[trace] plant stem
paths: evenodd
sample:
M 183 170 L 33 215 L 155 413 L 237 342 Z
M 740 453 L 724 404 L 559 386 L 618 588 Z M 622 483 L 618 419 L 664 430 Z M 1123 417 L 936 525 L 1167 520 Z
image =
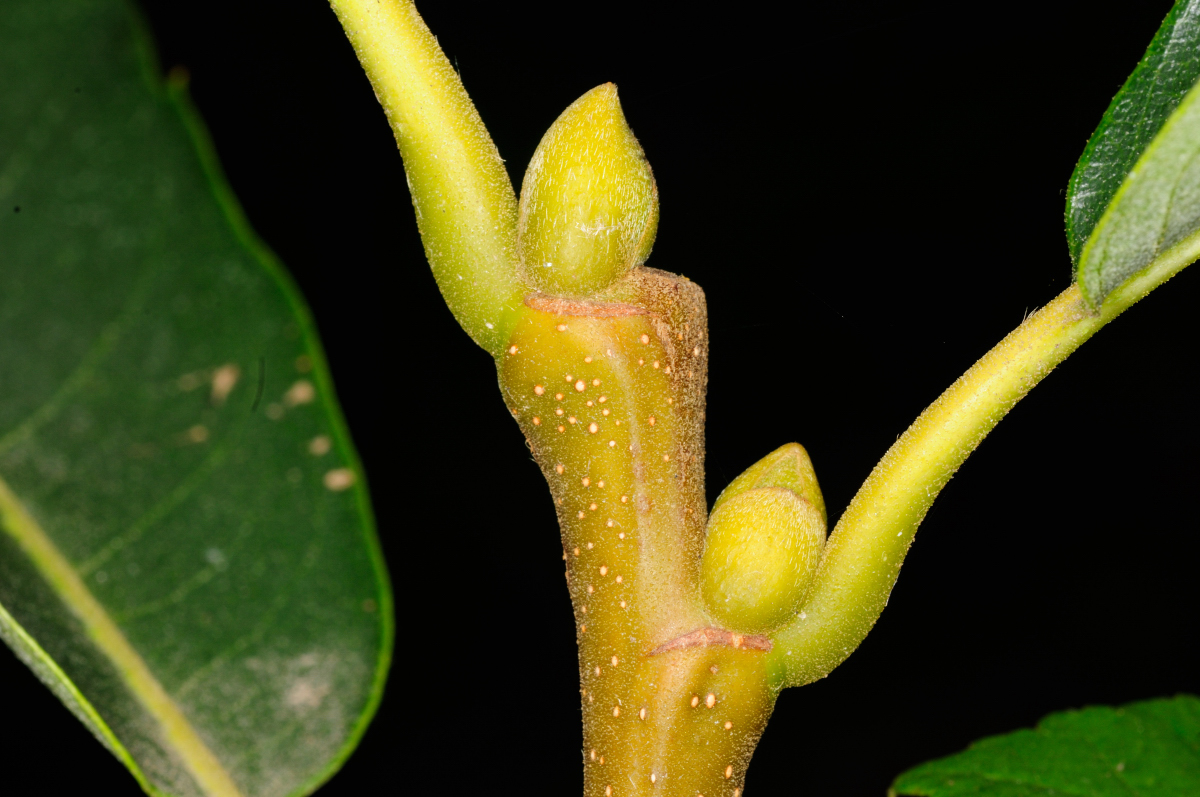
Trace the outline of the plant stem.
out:
M 748 761 L 775 702 L 765 666 L 769 640 L 717 628 L 703 606 L 697 579 L 705 526 L 702 440 L 708 346 L 702 290 L 686 280 L 649 269 L 636 269 L 599 300 L 572 300 L 533 293 L 498 366 L 503 394 L 551 488 L 559 518 L 579 648 L 581 710 L 584 721 L 585 796 L 590 797 L 680 797 L 740 795 Z
M 448 305 L 470 335 L 496 358 L 504 397 L 549 483 L 558 511 L 580 651 L 580 690 L 584 727 L 585 793 L 590 797 L 740 795 L 746 766 L 780 689 L 823 678 L 858 646 L 882 612 L 919 523 L 954 472 L 1017 401 L 1099 328 L 1200 255 L 1200 235 L 1182 242 L 1114 291 L 1099 308 L 1090 307 L 1075 285 L 1032 316 L 969 370 L 920 416 L 882 459 L 845 512 L 824 549 L 807 601 L 799 615 L 768 638 L 717 627 L 698 589 L 704 544 L 703 433 L 707 349 L 702 292 L 683 279 L 639 268 L 599 292 L 572 293 L 591 284 L 547 285 L 550 296 L 522 283 L 515 253 L 516 205 L 501 162 L 461 83 L 409 0 L 331 0 L 388 115 L 400 146 L 428 258 Z

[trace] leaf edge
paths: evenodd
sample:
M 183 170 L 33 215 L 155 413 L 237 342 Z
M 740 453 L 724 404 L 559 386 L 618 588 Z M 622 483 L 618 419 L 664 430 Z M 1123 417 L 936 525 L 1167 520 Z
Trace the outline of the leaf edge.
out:
M 383 553 L 365 471 L 352 439 L 335 391 L 327 360 L 310 311 L 297 285 L 279 258 L 253 229 L 223 170 L 211 134 L 190 96 L 186 80 L 168 77 L 165 81 L 159 76 L 156 81 L 160 90 L 165 86 L 167 97 L 185 127 L 215 200 L 239 242 L 275 281 L 295 316 L 306 352 L 312 363 L 311 376 L 317 384 L 319 401 L 329 418 L 336 448 L 355 475 L 354 489 L 356 505 L 363 521 L 360 529 L 375 576 L 380 598 L 377 609 L 382 627 L 380 652 L 368 699 L 345 743 L 325 768 L 288 793 L 287 797 L 307 797 L 329 781 L 341 768 L 357 748 L 381 704 L 394 653 L 395 631 L 394 600 L 389 571 Z M 149 28 L 138 13 L 137 36 L 149 38 Z M 149 70 L 158 70 L 157 57 L 145 67 Z M 147 42 L 144 52 L 153 53 L 153 38 Z
M 1098 276 L 1090 280 L 1085 272 L 1093 247 L 1127 192 L 1133 189 L 1132 178 L 1139 173 L 1162 144 L 1165 136 L 1182 115 L 1194 104 L 1200 105 L 1200 78 L 1198 78 L 1164 122 L 1114 194 L 1084 245 L 1074 271 L 1074 278 L 1086 303 L 1094 309 L 1114 303 L 1122 303 L 1127 300 L 1115 298 L 1131 293 L 1130 288 L 1136 283 L 1145 283 L 1148 277 L 1155 284 L 1127 303 L 1131 304 L 1144 296 L 1155 287 L 1200 258 L 1200 242 L 1196 239 L 1200 232 L 1200 226 L 1189 235 L 1155 257 L 1148 263 L 1102 294 L 1095 296 L 1087 283 L 1098 280 Z M 1167 272 L 1167 277 L 1155 279 L 1151 276 Z

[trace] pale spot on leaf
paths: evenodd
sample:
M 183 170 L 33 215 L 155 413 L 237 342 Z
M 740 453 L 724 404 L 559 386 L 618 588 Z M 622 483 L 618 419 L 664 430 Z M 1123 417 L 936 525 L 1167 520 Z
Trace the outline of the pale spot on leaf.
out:
M 311 709 L 318 708 L 332 689 L 332 685 L 328 683 L 318 683 L 310 680 L 300 679 L 293 684 L 288 690 L 285 698 L 288 705 L 295 709 Z
M 240 368 L 235 364 L 230 363 L 219 367 L 213 373 L 212 382 L 211 401 L 218 406 L 223 404 L 238 382 L 240 377 Z
M 342 491 L 348 489 L 355 483 L 356 479 L 355 473 L 351 470 L 347 468 L 339 468 L 328 471 L 324 476 L 323 481 L 326 488 L 332 491 Z

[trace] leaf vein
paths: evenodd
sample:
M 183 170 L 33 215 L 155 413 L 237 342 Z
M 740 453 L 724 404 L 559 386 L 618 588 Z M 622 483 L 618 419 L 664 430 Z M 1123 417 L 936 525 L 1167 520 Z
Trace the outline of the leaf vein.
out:
M 132 523 L 126 531 L 113 537 L 91 556 L 78 565 L 77 569 L 81 577 L 86 577 L 108 561 L 121 550 L 139 539 L 156 524 L 164 519 L 210 477 L 224 461 L 228 451 L 223 448 L 216 448 L 190 473 L 182 480 L 161 500 Z
M 169 742 L 201 789 L 211 797 L 241 797 L 240 791 L 220 761 L 208 747 L 109 614 L 91 592 L 50 538 L 0 477 L 0 525 L 16 541 L 67 607 L 81 622 L 93 644 L 112 662 L 131 693 L 159 726 L 165 740 Z
M 154 271 L 147 267 L 139 277 L 124 306 L 115 319 L 105 326 L 96 341 L 55 393 L 24 420 L 0 438 L 0 455 L 27 440 L 40 428 L 57 417 L 69 399 L 90 382 L 97 369 L 110 355 L 127 327 L 140 312 L 148 294 Z

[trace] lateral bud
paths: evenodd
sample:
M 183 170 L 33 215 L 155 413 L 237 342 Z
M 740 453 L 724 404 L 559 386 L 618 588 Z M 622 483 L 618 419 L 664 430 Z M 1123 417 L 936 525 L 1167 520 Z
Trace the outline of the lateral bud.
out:
M 826 511 L 812 464 L 805 450 L 799 444 L 789 444 L 773 452 L 734 480 L 717 499 L 708 522 L 701 571 L 702 595 L 711 614 L 729 629 L 745 633 L 766 634 L 782 625 L 800 611 L 823 551 L 826 535 Z
M 607 287 L 632 268 L 643 263 L 650 253 L 658 222 L 658 200 L 656 184 L 642 148 L 625 120 L 614 83 L 605 84 L 589 91 L 569 106 L 546 132 L 532 158 L 522 184 L 518 218 L 517 249 L 527 283 L 545 293 L 583 296 Z

